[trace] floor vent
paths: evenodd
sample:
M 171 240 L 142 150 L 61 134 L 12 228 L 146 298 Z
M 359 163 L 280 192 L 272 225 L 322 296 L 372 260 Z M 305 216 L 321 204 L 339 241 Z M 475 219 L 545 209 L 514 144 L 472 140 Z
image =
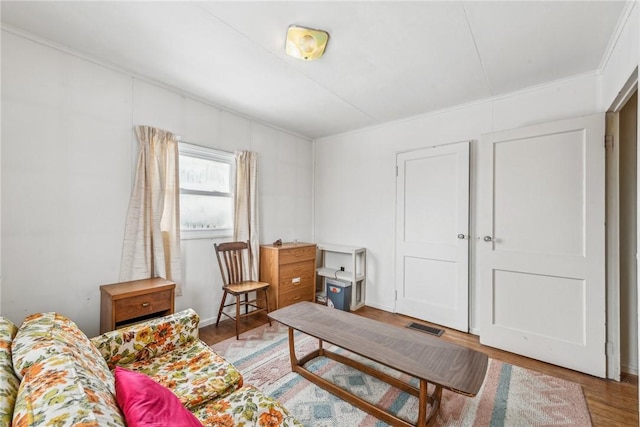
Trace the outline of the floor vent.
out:
M 405 327 L 416 330 L 437 336 L 441 336 L 444 332 L 444 330 L 442 329 L 437 328 L 421 324 L 415 322 L 411 322 Z

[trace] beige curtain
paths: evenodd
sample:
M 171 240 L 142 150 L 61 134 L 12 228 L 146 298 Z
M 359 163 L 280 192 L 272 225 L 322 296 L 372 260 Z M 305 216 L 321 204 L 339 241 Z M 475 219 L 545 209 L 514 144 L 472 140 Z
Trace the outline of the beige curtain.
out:
M 178 145 L 177 138 L 169 132 L 146 126 L 136 126 L 136 133 L 140 148 L 136 175 L 127 215 L 120 274 L 120 281 L 126 281 L 157 277 L 162 277 L 176 282 L 176 294 L 181 296 L 181 272 L 178 161 Z
M 252 264 L 249 271 L 253 280 L 259 280 L 259 229 L 258 206 L 257 175 L 257 153 L 249 151 L 239 151 L 235 152 L 236 166 L 235 196 L 234 237 L 234 241 L 250 241 L 251 250 L 253 255 Z

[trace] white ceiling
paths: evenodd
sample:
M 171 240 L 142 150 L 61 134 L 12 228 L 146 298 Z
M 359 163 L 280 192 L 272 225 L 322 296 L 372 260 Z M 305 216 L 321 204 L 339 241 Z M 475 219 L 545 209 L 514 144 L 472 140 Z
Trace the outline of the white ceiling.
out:
M 1 1 L 1 23 L 6 30 L 32 34 L 96 60 L 173 87 L 211 103 L 310 138 L 317 138 L 438 110 L 599 69 L 610 42 L 628 5 L 619 1 L 497 1 L 445 1 L 271 2 L 220 1 L 176 2 Z M 331 34 L 325 57 L 307 62 L 288 57 L 284 52 L 284 36 L 290 23 L 324 29 Z

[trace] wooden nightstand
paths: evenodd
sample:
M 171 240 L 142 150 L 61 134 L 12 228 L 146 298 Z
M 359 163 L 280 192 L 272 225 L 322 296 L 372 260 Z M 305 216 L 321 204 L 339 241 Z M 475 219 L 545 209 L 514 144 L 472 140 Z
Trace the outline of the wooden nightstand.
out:
M 151 318 L 174 314 L 175 283 L 163 278 L 153 278 L 134 281 L 117 283 L 100 286 L 101 296 L 100 333 L 104 333 L 131 324 Z

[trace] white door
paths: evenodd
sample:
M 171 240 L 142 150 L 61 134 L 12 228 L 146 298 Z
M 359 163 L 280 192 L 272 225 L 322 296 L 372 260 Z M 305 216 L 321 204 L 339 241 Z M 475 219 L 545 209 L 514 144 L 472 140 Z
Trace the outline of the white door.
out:
M 606 375 L 605 338 L 605 186 L 604 114 L 598 114 L 524 128 L 482 135 L 479 151 L 479 164 L 478 271 L 480 279 L 480 342 L 484 344 L 601 377 Z
M 467 332 L 468 330 L 468 247 L 469 209 L 469 142 L 464 142 L 397 154 L 397 213 L 396 252 L 396 312 Z

